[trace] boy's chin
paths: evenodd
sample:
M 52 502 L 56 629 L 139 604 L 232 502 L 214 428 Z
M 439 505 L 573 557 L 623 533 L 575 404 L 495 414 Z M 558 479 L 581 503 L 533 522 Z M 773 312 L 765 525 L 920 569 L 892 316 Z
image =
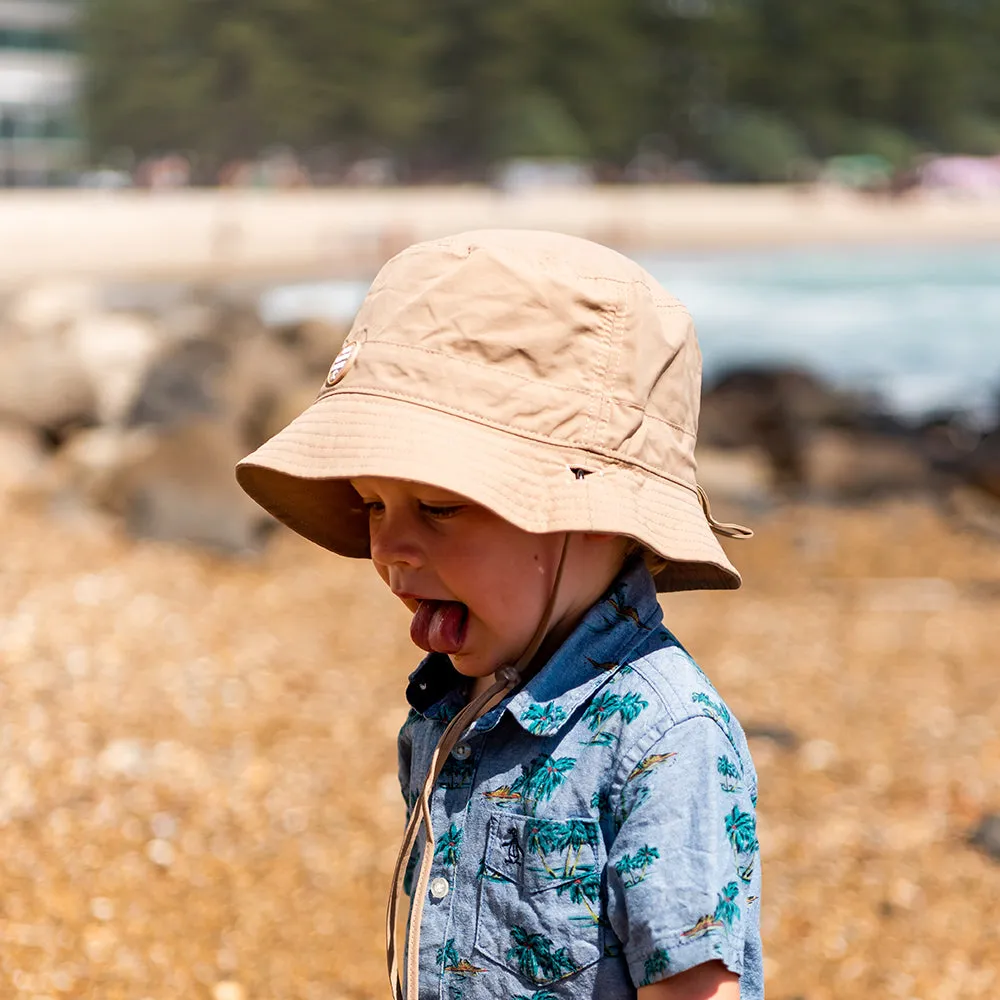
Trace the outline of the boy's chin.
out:
M 490 676 L 504 664 L 503 660 L 492 657 L 487 657 L 470 653 L 459 653 L 451 655 L 450 659 L 457 672 L 471 679 L 478 679 Z

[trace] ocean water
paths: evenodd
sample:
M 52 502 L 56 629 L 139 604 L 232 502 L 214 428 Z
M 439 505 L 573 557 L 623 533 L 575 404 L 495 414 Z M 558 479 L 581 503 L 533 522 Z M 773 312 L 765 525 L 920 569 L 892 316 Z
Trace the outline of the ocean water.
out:
M 797 364 L 808 368 L 837 385 L 874 392 L 892 412 L 911 418 L 940 408 L 957 407 L 984 424 L 995 422 L 1000 392 L 1000 241 L 990 244 L 952 246 L 803 247 L 680 254 L 638 255 L 634 257 L 689 308 L 697 327 L 708 381 L 734 365 L 750 363 Z M 288 321 L 308 315 L 346 320 L 353 316 L 367 289 L 366 282 L 328 282 L 271 289 L 261 300 L 262 311 L 269 321 Z

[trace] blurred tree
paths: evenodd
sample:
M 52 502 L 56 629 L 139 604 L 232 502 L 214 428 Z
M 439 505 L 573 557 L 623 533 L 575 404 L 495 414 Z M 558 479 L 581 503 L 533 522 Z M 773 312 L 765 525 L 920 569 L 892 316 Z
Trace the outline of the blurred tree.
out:
M 282 143 L 302 148 L 336 141 L 356 155 L 384 147 L 404 149 L 417 139 L 432 107 L 427 65 L 437 27 L 427 23 L 411 0 L 336 0 L 89 0 L 83 25 L 83 46 L 88 66 L 85 97 L 90 136 L 96 155 L 125 144 L 141 156 L 173 149 L 194 150 L 211 167 L 231 158 L 252 157 L 269 144 Z
M 86 105 L 94 154 L 130 147 L 138 156 L 177 148 L 198 153 L 206 175 L 229 158 L 250 157 L 279 142 L 303 152 L 333 147 L 344 159 L 388 151 L 415 176 L 485 176 L 492 162 L 513 156 L 586 157 L 614 171 L 635 160 L 655 137 L 660 154 L 699 161 L 717 175 L 768 180 L 782 175 L 781 159 L 875 152 L 900 165 L 921 149 L 1000 152 L 1000 1 L 983 0 L 671 0 L 378 0 L 87 0 L 82 46 L 87 59 Z
M 649 53 L 642 39 L 633 3 L 616 0 L 511 0 L 497 4 L 485 4 L 475 0 L 426 0 L 426 16 L 444 27 L 432 74 L 439 110 L 428 138 L 438 156 L 482 169 L 491 161 L 515 155 L 564 156 L 592 155 L 604 160 L 628 159 L 640 130 L 641 103 L 649 84 Z

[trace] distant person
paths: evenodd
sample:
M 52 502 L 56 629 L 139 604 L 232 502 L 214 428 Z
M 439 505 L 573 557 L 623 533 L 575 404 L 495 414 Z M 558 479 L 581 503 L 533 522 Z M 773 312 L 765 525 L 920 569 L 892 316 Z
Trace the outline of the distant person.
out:
M 315 403 L 237 467 L 238 482 L 262 506 L 303 536 L 341 555 L 371 559 L 380 577 L 413 615 L 409 637 L 427 653 L 405 689 L 411 711 L 398 736 L 399 774 L 409 818 L 390 899 L 389 968 L 395 997 L 528 998 L 759 998 L 763 996 L 755 771 L 742 729 L 710 682 L 664 624 L 656 592 L 738 588 L 741 579 L 712 533 L 747 537 L 748 529 L 716 523 L 695 478 L 694 450 L 700 391 L 700 354 L 689 314 L 636 264 L 597 244 L 549 232 L 475 232 L 410 247 L 388 262 L 378 275 Z M 398 982 L 397 907 L 403 891 L 411 895 L 404 986 Z

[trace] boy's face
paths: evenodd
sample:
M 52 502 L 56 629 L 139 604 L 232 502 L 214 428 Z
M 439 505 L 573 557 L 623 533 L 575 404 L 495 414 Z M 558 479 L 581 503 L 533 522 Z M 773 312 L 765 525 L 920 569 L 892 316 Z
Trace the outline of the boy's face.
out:
M 368 509 L 372 560 L 379 575 L 414 615 L 410 636 L 421 648 L 448 653 L 458 671 L 470 677 L 486 677 L 504 664 L 514 664 L 530 642 L 548 601 L 565 535 L 527 533 L 470 500 L 440 488 L 394 479 L 362 478 L 350 481 Z M 573 534 L 543 654 L 547 656 L 609 585 L 624 559 L 626 540 L 611 535 Z

